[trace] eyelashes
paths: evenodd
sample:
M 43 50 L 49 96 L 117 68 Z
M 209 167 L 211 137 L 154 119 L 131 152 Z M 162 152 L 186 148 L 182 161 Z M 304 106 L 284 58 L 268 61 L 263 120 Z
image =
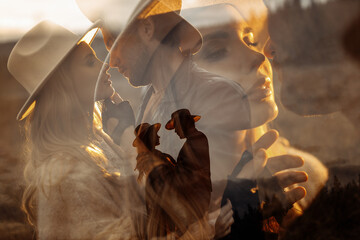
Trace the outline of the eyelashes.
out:
M 228 52 L 226 48 L 221 48 L 219 49 L 212 49 L 208 51 L 207 50 L 205 54 L 204 52 L 204 57 L 207 61 L 212 62 L 220 60 L 226 56 Z
M 92 67 L 94 65 L 95 61 L 93 60 L 87 60 L 86 64 L 90 67 Z
M 89 54 L 86 60 L 86 64 L 89 68 L 90 67 L 94 66 L 96 60 L 96 56 L 92 54 L 91 55 Z
M 235 29 L 232 31 L 222 35 L 218 38 L 214 38 L 205 42 L 199 56 L 201 59 L 210 63 L 220 61 L 226 58 L 231 52 L 231 47 L 234 43 L 239 44 L 239 46 L 244 45 L 250 48 L 254 48 L 254 47 L 258 46 L 259 42 L 255 38 L 254 34 L 251 28 L 247 28 L 242 30 L 240 29 Z M 215 33 L 211 35 L 217 35 Z
M 255 40 L 254 34 L 251 30 L 243 34 L 243 40 L 248 46 L 255 47 L 258 45 L 258 41 Z

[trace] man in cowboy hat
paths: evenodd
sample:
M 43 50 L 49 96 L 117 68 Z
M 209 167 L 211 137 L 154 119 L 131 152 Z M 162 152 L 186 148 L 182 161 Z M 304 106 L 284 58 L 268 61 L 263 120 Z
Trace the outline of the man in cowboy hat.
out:
M 207 137 L 201 132 L 196 129 L 195 124 L 201 117 L 197 115 L 191 115 L 189 109 L 180 109 L 171 114 L 171 118 L 167 123 L 165 127 L 168 131 L 174 129 L 180 139 L 186 139 L 186 140 L 177 157 L 177 162 L 178 168 L 184 169 L 184 174 L 187 175 L 191 174 L 190 182 L 193 182 L 190 185 L 192 189 L 188 189 L 190 193 L 196 197 L 200 211 L 203 215 L 206 212 L 210 202 L 210 198 L 212 189 L 210 167 L 209 147 Z
M 181 108 L 187 108 L 192 112 L 199 113 L 204 119 L 199 127 L 207 136 L 210 131 L 215 136 L 221 135 L 220 139 L 230 139 L 226 136 L 234 136 L 233 131 L 250 127 L 249 111 L 247 101 L 243 90 L 240 85 L 217 76 L 198 68 L 191 60 L 191 55 L 196 53 L 201 48 L 202 38 L 198 31 L 178 14 L 181 8 L 181 1 L 171 1 L 141 0 L 133 11 L 123 30 L 119 32 L 122 26 L 120 18 L 116 29 L 116 21 L 107 15 L 115 14 L 112 9 L 116 9 L 117 4 L 102 5 L 103 9 L 99 17 L 105 20 L 102 30 L 107 47 L 110 51 L 110 65 L 116 68 L 127 77 L 131 86 L 148 86 L 138 117 L 138 124 L 142 122 L 158 122 L 165 125 L 171 113 Z M 213 156 L 212 167 L 220 169 L 220 172 L 214 170 L 212 175 L 217 179 L 224 179 L 232 167 L 232 163 L 240 158 L 241 153 L 238 153 L 239 157 L 228 154 L 235 144 L 225 140 L 220 152 L 215 149 L 219 147 L 215 144 L 214 150 L 210 149 L 210 155 L 220 154 L 223 161 L 229 161 L 225 164 L 218 164 L 220 156 Z M 164 130 L 160 129 L 159 134 L 162 139 L 160 150 L 176 156 L 183 144 L 176 136 L 165 134 Z M 87 13 L 91 20 L 96 14 Z M 116 31 L 120 33 L 118 37 L 114 37 Z M 224 169 L 223 165 L 230 169 Z M 117 1 L 123 3 L 128 1 Z M 210 142 L 215 138 L 211 137 Z
M 159 122 L 165 125 L 170 114 L 181 108 L 186 108 L 203 116 L 204 121 L 198 126 L 207 135 L 210 131 L 216 135 L 220 132 L 226 138 L 223 130 L 230 133 L 236 130 L 246 129 L 250 126 L 249 111 L 244 92 L 241 86 L 198 68 L 191 60 L 191 55 L 197 52 L 201 46 L 202 38 L 198 31 L 177 13 L 181 7 L 181 1 L 141 1 L 133 13 L 125 28 L 120 34 L 112 47 L 110 54 L 110 65 L 116 68 L 128 78 L 130 84 L 134 86 L 149 86 L 138 114 L 138 122 Z M 172 155 L 177 155 L 182 145 L 181 141 L 175 136 L 165 134 L 164 130 L 160 129 L 159 134 L 163 140 L 160 149 Z M 218 179 L 226 176 L 226 171 L 219 173 L 214 171 L 214 177 L 221 175 Z M 219 157 L 213 157 L 214 162 L 213 166 L 217 167 L 215 163 Z M 215 155 L 216 150 L 210 150 Z M 222 159 L 229 159 L 228 155 Z
M 240 157 L 244 149 L 238 149 L 237 140 L 238 140 L 237 131 L 252 127 L 247 99 L 243 89 L 240 85 L 199 68 L 192 62 L 191 55 L 196 53 L 200 49 L 202 42 L 202 38 L 198 31 L 178 14 L 181 8 L 181 1 L 167 0 L 162 1 L 152 0 L 140 0 L 120 33 L 116 38 L 116 33 L 120 32 L 121 24 L 114 19 L 121 14 L 113 13 L 121 1 L 117 1 L 116 4 L 104 4 L 98 16 L 106 21 L 103 28 L 104 40 L 110 52 L 110 65 L 117 68 L 127 78 L 132 86 L 148 86 L 138 117 L 138 124 L 142 122 L 158 122 L 165 125 L 171 113 L 183 107 L 202 116 L 203 120 L 197 127 L 205 133 L 209 141 L 212 180 L 218 181 L 225 180 Z M 159 132 L 162 142 L 159 149 L 172 155 L 177 155 L 182 145 L 182 141 L 175 136 L 166 133 L 161 128 Z M 292 191 L 288 201 L 294 202 L 302 198 L 305 192 Z M 221 197 L 226 183 L 213 190 L 213 200 Z M 290 181 L 290 185 L 298 181 L 294 179 Z M 110 15 L 115 15 L 113 19 Z

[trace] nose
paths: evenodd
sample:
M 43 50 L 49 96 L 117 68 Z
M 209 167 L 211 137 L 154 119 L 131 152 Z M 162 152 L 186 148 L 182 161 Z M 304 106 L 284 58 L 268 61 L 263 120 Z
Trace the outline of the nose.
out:
M 246 58 L 248 62 L 249 66 L 248 64 L 249 70 L 250 72 L 257 71 L 258 68 L 262 65 L 265 60 L 265 55 L 260 52 L 249 48 L 249 50 L 248 54 Z
M 110 59 L 109 63 L 110 67 L 115 68 L 116 68 L 120 65 L 120 61 L 118 57 L 116 57 L 114 53 L 110 53 Z
M 264 53 L 266 57 L 270 59 L 274 59 L 276 53 L 275 48 L 270 38 L 269 37 L 264 47 Z

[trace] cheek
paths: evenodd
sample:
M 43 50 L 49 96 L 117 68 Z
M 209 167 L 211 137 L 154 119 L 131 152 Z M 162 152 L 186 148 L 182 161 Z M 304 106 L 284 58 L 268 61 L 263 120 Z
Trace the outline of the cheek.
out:
M 97 81 L 98 75 L 99 72 L 92 69 L 86 68 L 84 68 L 82 72 L 81 76 L 79 76 L 79 80 L 77 84 L 78 86 L 78 90 L 82 96 L 86 96 L 88 98 L 93 98 L 95 87 Z
M 210 72 L 221 76 L 231 80 L 236 80 L 235 76 L 237 75 L 238 68 L 237 70 L 237 63 L 236 59 L 232 53 L 228 53 L 227 56 L 224 57 L 216 61 L 214 61 L 210 62 L 203 58 L 196 60 L 197 64 L 202 68 Z
M 119 46 L 115 46 L 114 49 L 113 47 L 109 53 L 110 57 L 110 65 L 114 67 L 117 62 L 119 62 L 120 58 L 120 53 L 123 51 L 121 51 Z

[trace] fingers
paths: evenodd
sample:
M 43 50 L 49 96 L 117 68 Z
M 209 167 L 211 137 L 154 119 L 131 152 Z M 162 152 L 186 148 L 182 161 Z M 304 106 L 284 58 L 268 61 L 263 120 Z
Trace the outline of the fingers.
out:
M 304 162 L 303 158 L 299 156 L 295 155 L 290 155 L 286 154 L 288 155 L 282 155 L 274 157 L 268 159 L 266 166 L 272 173 L 278 172 L 284 170 L 291 168 L 295 168 L 303 166 Z
M 115 90 L 113 94 L 110 98 L 113 102 L 114 104 L 118 104 L 122 102 L 123 100 L 119 94 L 118 94 Z
M 278 139 L 279 135 L 279 133 L 275 130 L 270 130 L 267 132 L 255 142 L 252 148 L 252 152 L 255 153 L 260 149 L 263 148 L 263 149 L 267 149 Z
M 229 227 L 222 235 L 221 237 L 224 237 L 231 233 L 231 227 Z
M 226 206 L 225 204 L 221 209 L 221 211 L 220 215 L 223 220 L 224 223 L 231 222 L 232 219 L 233 221 L 233 214 L 232 205 L 230 201 L 231 200 L 227 200 Z
M 214 205 L 216 206 L 220 206 L 221 205 L 222 197 L 221 195 L 219 198 L 218 196 L 218 198 L 214 200 Z
M 307 181 L 308 177 L 308 175 L 303 171 L 287 171 L 285 172 L 277 173 L 274 175 L 277 179 L 277 181 L 279 185 L 281 188 L 285 188 L 297 183 L 299 183 Z
M 221 208 L 221 212 L 227 212 L 231 210 L 232 209 L 232 205 L 230 200 L 228 199 L 227 198 L 227 203 Z
M 233 212 L 231 203 L 228 199 L 227 202 L 228 203 L 221 208 L 221 212 L 218 218 L 216 224 L 218 229 L 224 229 L 228 227 L 232 224 L 228 224 L 233 220 Z
M 215 234 L 216 238 L 220 238 L 225 236 L 229 234 L 231 230 L 231 226 L 234 222 L 233 214 L 232 205 L 229 199 L 227 199 L 227 203 L 221 208 L 221 212 L 217 220 L 215 225 L 215 229 L 216 233 Z
M 231 231 L 231 226 L 234 222 L 234 218 L 232 216 L 231 219 L 230 219 L 221 226 L 217 226 L 216 228 L 215 239 L 218 239 L 224 237 L 230 233 Z
M 267 163 L 267 155 L 266 150 L 261 148 L 256 153 L 254 157 L 254 168 L 255 176 L 261 176 L 262 171 L 263 173 L 264 168 Z
M 285 191 L 286 200 L 287 198 L 287 203 L 288 205 L 293 204 L 300 200 L 306 196 L 306 189 L 304 187 L 300 187 L 300 186 L 286 192 Z
M 273 216 L 277 219 L 279 223 L 281 222 L 283 217 L 287 214 L 288 210 L 292 208 L 294 203 L 295 203 L 300 200 L 306 196 L 306 192 L 305 188 L 301 187 L 298 187 L 286 192 L 282 191 L 274 192 L 266 197 L 265 200 L 263 208 L 263 213 L 266 218 L 272 216 Z

